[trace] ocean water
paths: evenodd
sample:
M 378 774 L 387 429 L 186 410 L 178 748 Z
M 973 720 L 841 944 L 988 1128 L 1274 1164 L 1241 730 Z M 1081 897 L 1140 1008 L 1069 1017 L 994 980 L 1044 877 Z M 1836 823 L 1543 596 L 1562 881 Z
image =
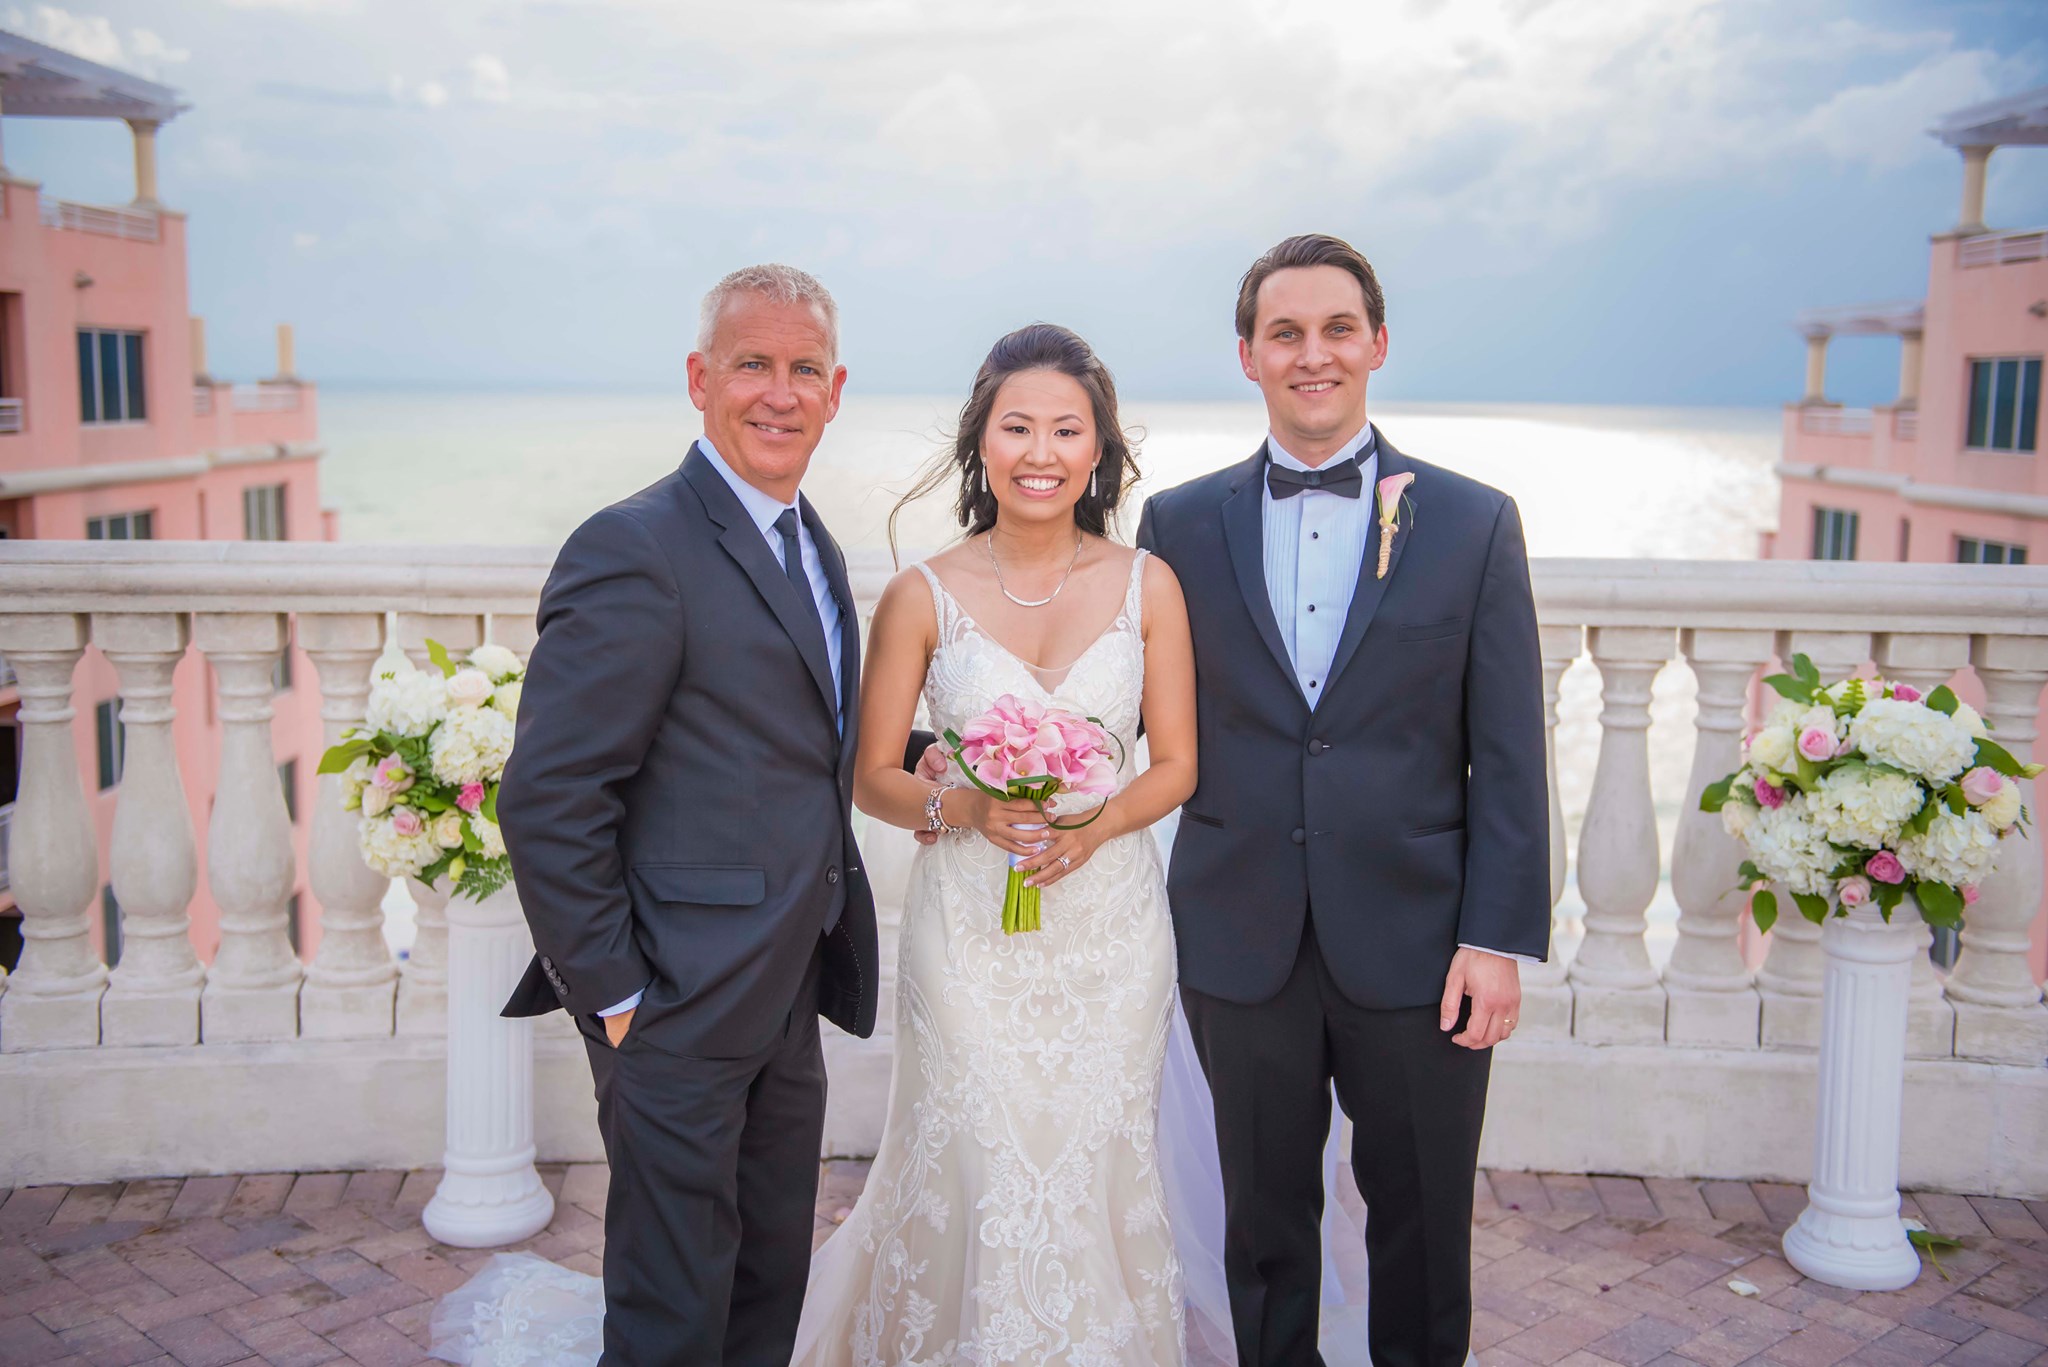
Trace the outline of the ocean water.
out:
M 323 493 L 347 541 L 559 544 L 585 517 L 672 470 L 701 428 L 685 393 L 376 391 L 339 388 L 322 392 Z M 1753 559 L 1761 531 L 1776 524 L 1779 414 L 1774 410 L 1471 404 L 1385 404 L 1372 409 L 1383 434 L 1404 452 L 1491 483 L 1518 499 L 1532 556 Z M 886 548 L 888 512 L 943 443 L 959 409 L 957 397 L 852 397 L 829 429 L 804 485 L 807 493 L 847 548 Z M 1141 435 L 1142 495 L 1249 456 L 1264 433 L 1263 409 L 1256 403 L 1149 402 L 1126 400 L 1124 421 Z M 1649 739 L 1652 781 L 1666 868 L 1691 760 L 1696 685 L 1683 661 L 1673 661 L 1655 681 Z M 1557 738 L 1561 795 L 1572 848 L 1585 811 L 1600 741 L 1598 672 L 1583 658 L 1562 679 Z M 906 508 L 898 532 L 906 556 L 942 545 L 954 534 L 942 494 Z M 1677 911 L 1666 882 L 1649 910 L 1651 954 L 1660 963 L 1669 953 Z M 1560 906 L 1560 950 L 1569 953 L 1583 909 L 1573 879 Z M 410 943 L 410 905 L 394 891 L 389 928 L 394 944 Z M 1134 532 L 1138 500 L 1132 500 L 1124 531 Z

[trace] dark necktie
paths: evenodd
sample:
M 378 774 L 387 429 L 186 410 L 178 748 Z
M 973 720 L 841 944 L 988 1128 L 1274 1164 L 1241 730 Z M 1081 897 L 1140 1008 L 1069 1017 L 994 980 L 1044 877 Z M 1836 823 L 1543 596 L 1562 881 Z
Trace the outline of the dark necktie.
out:
M 1282 466 L 1269 460 L 1267 478 L 1269 492 L 1274 499 L 1290 498 L 1306 490 L 1318 490 L 1353 499 L 1360 498 L 1363 488 L 1363 476 L 1357 459 L 1353 457 L 1324 468 L 1304 471 Z
M 808 610 L 808 618 L 817 624 L 822 642 L 824 634 L 823 622 L 812 586 L 803 566 L 800 543 L 798 538 L 799 520 L 795 508 L 783 510 L 773 524 L 782 541 L 784 568 L 793 586 Z M 829 935 L 839 922 L 845 903 L 844 892 L 838 888 L 837 868 L 832 869 L 835 895 L 831 899 L 822 932 Z
M 818 624 L 821 640 L 823 636 L 823 624 L 811 583 L 803 566 L 799 537 L 799 521 L 797 511 L 792 508 L 783 510 L 773 524 L 782 541 L 784 568 L 790 581 L 808 610 L 809 619 Z

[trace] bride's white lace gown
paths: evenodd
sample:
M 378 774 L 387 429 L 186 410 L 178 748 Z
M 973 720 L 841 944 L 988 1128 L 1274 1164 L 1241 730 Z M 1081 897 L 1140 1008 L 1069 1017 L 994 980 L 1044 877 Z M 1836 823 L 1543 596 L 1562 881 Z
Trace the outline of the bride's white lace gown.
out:
M 917 852 L 902 924 L 892 1091 L 880 1149 L 854 1211 L 815 1256 L 794 1362 L 799 1367 L 980 1367 L 1006 1363 L 1112 1367 L 1171 1367 L 1184 1361 L 1183 1282 L 1163 1193 L 1155 1134 L 1161 1072 L 1174 1011 L 1174 951 L 1160 853 L 1149 831 L 1108 840 L 1083 867 L 1044 890 L 1040 932 L 1006 936 L 999 921 L 1007 857 L 971 831 Z M 1119 616 L 1052 687 L 979 628 L 926 565 L 940 628 L 923 695 L 934 729 L 961 729 L 1005 692 L 1059 704 L 1100 720 L 1128 745 L 1136 741 L 1144 669 L 1139 552 Z

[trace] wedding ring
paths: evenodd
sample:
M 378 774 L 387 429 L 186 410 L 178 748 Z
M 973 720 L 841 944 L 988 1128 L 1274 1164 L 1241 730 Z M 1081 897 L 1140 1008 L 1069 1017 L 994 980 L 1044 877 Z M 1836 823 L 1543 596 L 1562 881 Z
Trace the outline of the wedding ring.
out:
M 1063 869 L 1070 869 L 1071 865 L 1071 861 L 1070 856 L 1062 854 L 1058 859 Z

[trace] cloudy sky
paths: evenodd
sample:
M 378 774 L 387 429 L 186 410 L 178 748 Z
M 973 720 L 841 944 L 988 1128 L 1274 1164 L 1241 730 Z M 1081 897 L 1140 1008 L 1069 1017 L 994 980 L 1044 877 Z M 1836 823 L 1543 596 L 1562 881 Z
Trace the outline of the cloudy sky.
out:
M 1088 334 L 1137 396 L 1240 398 L 1230 319 L 1235 280 L 1256 252 L 1290 232 L 1321 228 L 1350 238 L 1374 260 L 1388 295 L 1393 358 L 1374 393 L 1410 399 L 1762 405 L 1797 396 L 1802 348 L 1787 322 L 1802 307 L 1919 296 L 1930 234 L 1954 222 L 1960 162 L 1923 130 L 1954 107 L 2048 83 L 2048 29 L 2039 0 L 753 0 L 216 0 L 0 1 L 0 26 L 173 84 L 193 106 L 161 136 L 163 198 L 191 214 L 193 308 L 208 317 L 215 373 L 263 374 L 274 320 L 298 324 L 301 371 L 332 383 L 647 387 L 676 383 L 702 289 L 731 266 L 776 258 L 813 268 L 842 300 L 846 359 L 870 392 L 957 392 L 1000 331 L 1042 317 Z M 9 118 L 7 161 L 59 197 L 117 203 L 133 193 L 124 127 Z M 2001 226 L 2048 222 L 2048 149 L 1994 157 L 1988 215 Z M 1883 401 L 1897 373 L 1894 345 L 1838 344 L 1836 397 Z

